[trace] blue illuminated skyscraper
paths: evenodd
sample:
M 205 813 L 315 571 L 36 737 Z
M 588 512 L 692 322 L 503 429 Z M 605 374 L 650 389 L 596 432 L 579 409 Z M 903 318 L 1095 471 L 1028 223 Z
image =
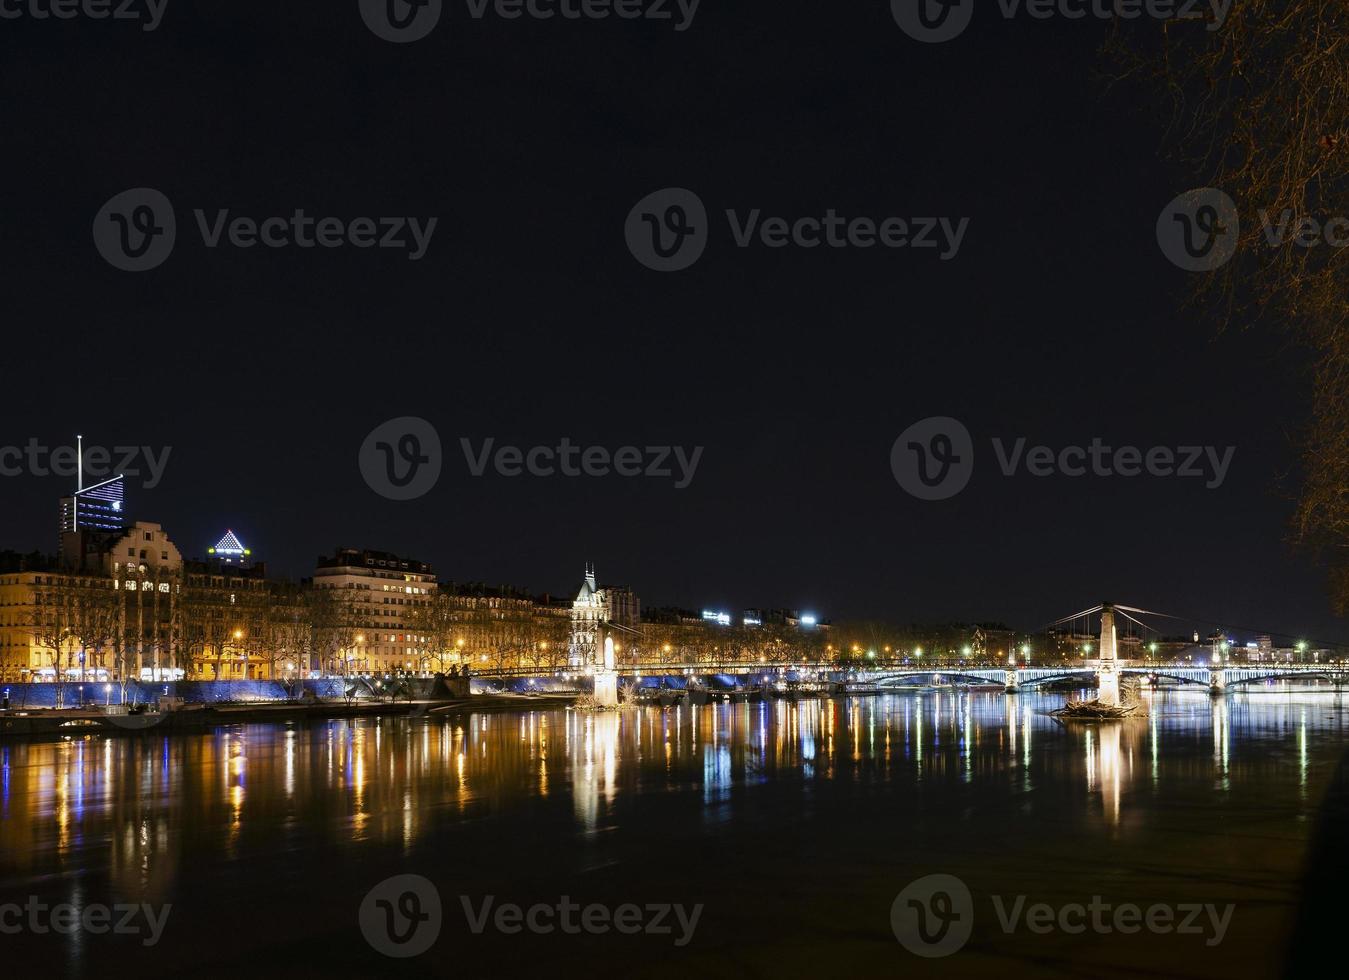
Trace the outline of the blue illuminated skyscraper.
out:
M 80 531 L 120 531 L 126 528 L 124 476 L 118 475 L 95 485 L 79 489 L 72 495 L 61 499 L 61 533 Z

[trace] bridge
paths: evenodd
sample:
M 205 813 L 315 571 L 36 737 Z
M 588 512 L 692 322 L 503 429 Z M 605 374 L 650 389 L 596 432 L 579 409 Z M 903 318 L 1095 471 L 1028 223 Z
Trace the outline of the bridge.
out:
M 1135 616 L 1171 616 L 1107 602 L 1056 621 L 1051 627 L 1100 615 L 1098 658 L 1073 666 L 1064 665 L 1037 667 L 954 661 L 917 664 L 907 659 L 893 662 L 869 661 L 865 667 L 829 663 L 784 665 L 753 662 L 616 664 L 612 636 L 605 638 L 602 657 L 596 654 L 594 664 L 553 670 L 534 668 L 480 672 L 480 676 L 501 679 L 544 678 L 593 682 L 605 702 L 616 702 L 619 678 L 659 677 L 692 680 L 720 674 L 741 675 L 763 684 L 788 679 L 874 684 L 878 688 L 896 688 L 913 682 L 1000 685 L 1008 694 L 1066 680 L 1081 680 L 1085 686 L 1094 681 L 1102 705 L 1119 705 L 1121 676 L 1134 675 L 1154 684 L 1162 680 L 1204 687 L 1217 696 L 1232 688 L 1269 680 L 1327 678 L 1338 683 L 1349 679 L 1349 663 L 1311 664 L 1223 664 L 1219 658 L 1211 664 L 1138 662 L 1119 659 L 1116 616 L 1146 629 L 1152 629 Z
M 709 664 L 679 662 L 613 666 L 612 674 L 630 684 L 645 679 L 678 680 L 679 684 L 720 675 L 736 675 L 751 683 L 769 683 L 779 680 L 813 680 L 876 685 L 880 689 L 899 689 L 911 685 L 943 686 L 953 684 L 1000 686 L 1009 694 L 1033 690 L 1059 681 L 1079 681 L 1084 688 L 1099 681 L 1100 660 L 1089 660 L 1078 666 L 1021 667 L 977 665 L 953 662 L 919 666 L 905 660 L 860 667 L 831 664 L 767 665 L 761 662 Z M 1207 689 L 1216 693 L 1268 680 L 1325 679 L 1349 682 L 1349 665 L 1196 666 L 1190 663 L 1163 663 L 1115 661 L 1117 675 L 1137 676 L 1146 684 L 1165 680 Z M 550 670 L 522 668 L 481 672 L 475 676 L 499 680 L 549 679 L 590 683 L 597 671 L 577 668 Z
M 858 680 L 874 683 L 881 687 L 899 687 L 910 681 L 928 679 L 934 682 L 945 681 L 1003 685 L 1009 694 L 1067 680 L 1096 681 L 1100 670 L 1099 660 L 1080 667 L 1012 668 L 916 667 L 884 668 L 857 673 Z M 1136 675 L 1147 681 L 1163 679 L 1220 690 L 1268 680 L 1320 678 L 1349 681 L 1349 665 L 1226 666 L 1217 668 L 1187 664 L 1137 664 L 1116 660 L 1116 672 L 1120 675 Z

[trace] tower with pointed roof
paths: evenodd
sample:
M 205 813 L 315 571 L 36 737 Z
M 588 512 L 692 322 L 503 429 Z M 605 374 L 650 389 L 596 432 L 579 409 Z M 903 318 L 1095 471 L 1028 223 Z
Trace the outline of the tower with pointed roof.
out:
M 593 564 L 587 562 L 583 581 L 572 606 L 569 666 L 580 670 L 602 664 L 605 637 L 615 629 L 630 636 L 637 633 L 640 621 L 640 603 L 631 589 L 598 586 Z
M 605 605 L 602 594 L 597 585 L 593 565 L 586 562 L 584 579 L 572 606 L 568 666 L 583 669 L 597 664 L 600 647 L 600 628 L 604 617 Z

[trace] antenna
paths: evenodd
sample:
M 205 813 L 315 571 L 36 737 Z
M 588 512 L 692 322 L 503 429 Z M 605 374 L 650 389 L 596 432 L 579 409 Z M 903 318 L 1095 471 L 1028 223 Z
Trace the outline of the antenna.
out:
M 77 435 L 77 492 L 83 490 L 82 447 L 82 435 Z

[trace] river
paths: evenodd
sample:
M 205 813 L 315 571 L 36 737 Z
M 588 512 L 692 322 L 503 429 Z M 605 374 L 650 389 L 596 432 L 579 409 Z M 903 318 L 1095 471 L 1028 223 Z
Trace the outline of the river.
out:
M 1116 724 L 1062 724 L 1049 714 L 1063 696 L 920 690 L 871 698 L 639 709 L 607 714 L 551 710 L 228 727 L 200 734 L 96 736 L 0 748 L 0 962 L 80 976 L 285 972 L 293 976 L 589 976 L 836 976 L 850 971 L 921 976 L 1130 976 L 1146 970 L 1186 977 L 1283 976 L 1300 915 L 1307 929 L 1304 887 L 1325 798 L 1346 748 L 1344 699 L 1332 691 L 1268 687 L 1218 698 L 1184 690 L 1153 693 L 1148 718 Z

